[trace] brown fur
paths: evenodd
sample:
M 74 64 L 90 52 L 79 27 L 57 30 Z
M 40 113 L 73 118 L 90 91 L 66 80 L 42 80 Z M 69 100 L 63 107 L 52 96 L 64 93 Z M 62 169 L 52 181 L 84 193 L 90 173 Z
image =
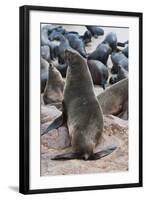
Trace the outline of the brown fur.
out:
M 48 78 L 46 86 L 44 92 L 43 99 L 45 104 L 52 104 L 61 103 L 63 99 L 63 95 L 64 81 L 62 78 L 62 77 L 59 71 L 55 68 L 53 64 L 50 64 L 48 71 Z
M 65 87 L 64 92 L 64 106 L 66 111 L 68 130 L 69 128 L 69 134 L 71 138 L 71 142 L 72 146 L 74 152 L 80 153 L 82 158 L 87 159 L 91 157 L 94 153 L 95 148 L 102 133 L 103 129 L 103 116 L 101 108 L 96 97 L 94 93 L 92 79 L 86 61 L 80 54 L 75 51 L 71 50 L 65 50 L 65 56 L 66 60 L 69 66 L 67 70 L 67 74 Z
M 102 110 L 104 114 L 111 114 L 115 115 L 120 116 L 120 113 L 123 113 L 123 111 L 127 110 L 128 113 L 128 79 L 126 78 L 113 85 L 109 88 L 105 89 L 107 90 L 103 92 L 97 96 L 98 99 L 101 106 Z M 127 116 L 128 118 L 128 115 Z

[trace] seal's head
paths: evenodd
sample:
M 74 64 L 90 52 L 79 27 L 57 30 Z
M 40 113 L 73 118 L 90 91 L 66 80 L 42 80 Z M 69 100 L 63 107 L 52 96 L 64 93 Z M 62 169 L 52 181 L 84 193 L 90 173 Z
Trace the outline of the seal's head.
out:
M 110 79 L 109 82 L 111 84 L 116 84 L 114 83 L 118 82 L 118 75 L 117 74 L 113 74 Z
M 68 66 L 72 66 L 70 67 L 75 66 L 77 65 L 75 64 L 79 64 L 79 62 L 83 60 L 83 58 L 77 51 L 70 48 L 66 49 L 65 49 L 64 53 L 66 62 L 70 65 Z
M 48 80 L 54 83 L 55 85 L 55 83 L 59 83 L 63 81 L 62 78 L 61 74 L 60 73 L 56 68 L 53 63 L 50 63 L 50 65 L 48 71 Z

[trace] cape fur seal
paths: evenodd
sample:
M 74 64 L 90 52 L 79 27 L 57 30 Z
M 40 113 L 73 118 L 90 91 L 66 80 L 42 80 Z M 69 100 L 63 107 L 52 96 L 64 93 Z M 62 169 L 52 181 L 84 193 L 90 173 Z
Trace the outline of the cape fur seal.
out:
M 107 62 L 109 55 L 111 52 L 112 51 L 109 45 L 110 44 L 102 43 L 98 45 L 96 49 L 97 50 L 95 50 L 88 56 L 88 60 L 97 60 L 101 61 L 105 66 L 107 63 Z
M 55 68 L 53 64 L 51 63 L 48 69 L 48 78 L 44 92 L 43 99 L 45 104 L 49 104 L 56 103 L 54 104 L 62 103 L 63 97 L 64 81 L 62 78 L 62 77 L 59 71 Z
M 86 57 L 85 45 L 83 41 L 78 34 L 70 33 L 68 33 L 65 35 L 69 42 L 71 47 L 80 53 L 80 55 L 83 55 L 81 56 Z
M 122 66 L 124 69 L 128 71 L 128 59 L 121 51 L 119 52 L 114 52 L 111 54 L 111 58 L 113 65 L 112 69 L 111 70 L 112 73 L 118 73 L 118 66 Z
M 89 60 L 87 61 L 90 72 L 92 77 L 93 83 L 97 85 L 100 85 L 104 88 L 102 89 L 105 89 L 105 84 L 107 83 L 108 75 L 108 70 L 106 66 L 101 62 L 97 60 Z
M 67 48 L 70 48 L 70 45 L 68 39 L 66 38 L 62 35 L 60 35 L 58 39 L 60 40 L 60 44 L 56 49 L 56 55 L 58 56 L 58 60 L 59 64 L 65 64 L 64 54 L 64 50 Z
M 128 112 L 128 78 L 126 78 L 116 83 L 110 87 L 106 89 L 107 90 L 103 92 L 98 95 L 97 97 L 102 109 L 104 115 L 105 114 L 111 114 L 116 116 L 120 116 L 119 115 L 127 110 L 127 114 Z M 128 118 L 128 113 L 127 115 L 127 120 Z
M 120 64 L 118 67 L 117 65 L 117 70 L 118 70 L 117 74 L 113 74 L 110 79 L 109 82 L 109 83 L 113 84 L 120 81 L 121 80 L 125 78 L 128 78 L 128 73 Z
M 69 133 L 71 139 L 71 143 L 73 151 L 72 153 L 62 154 L 52 158 L 53 160 L 68 159 L 78 159 L 76 158 L 87 160 L 93 160 L 98 159 L 111 153 L 116 147 L 108 148 L 110 149 L 95 153 L 95 148 L 98 143 L 103 131 L 103 116 L 101 108 L 99 103 L 94 93 L 93 84 L 91 76 L 86 61 L 79 53 L 75 51 L 70 49 L 65 49 L 65 58 L 68 65 L 66 80 L 64 91 L 63 111 L 63 115 L 56 119 L 47 129 L 43 134 L 47 133 L 51 129 L 58 127 L 66 120 Z
M 91 32 L 91 33 L 93 37 L 98 38 L 98 36 L 104 35 L 104 30 L 101 28 L 97 26 L 91 26 L 89 25 L 85 27 Z
M 116 51 L 117 50 L 117 46 L 125 47 L 124 46 L 126 45 L 127 41 L 122 43 L 123 42 L 119 42 L 117 41 L 117 37 L 116 33 L 112 32 L 111 32 L 107 34 L 103 42 L 104 43 L 109 44 L 109 45 L 112 49 L 112 51 Z

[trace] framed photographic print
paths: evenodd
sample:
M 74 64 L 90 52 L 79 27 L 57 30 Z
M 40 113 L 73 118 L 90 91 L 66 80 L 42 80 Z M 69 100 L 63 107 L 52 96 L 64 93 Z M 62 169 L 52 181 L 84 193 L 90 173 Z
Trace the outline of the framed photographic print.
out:
M 20 192 L 24 194 L 58 192 L 120 188 L 133 187 L 138 187 L 142 186 L 142 13 L 130 12 L 95 10 L 64 8 L 33 6 L 22 6 L 20 9 Z

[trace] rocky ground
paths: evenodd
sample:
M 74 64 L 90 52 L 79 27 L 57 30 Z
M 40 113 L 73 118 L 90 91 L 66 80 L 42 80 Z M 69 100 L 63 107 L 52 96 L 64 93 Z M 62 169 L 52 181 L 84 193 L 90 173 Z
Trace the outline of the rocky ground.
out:
M 56 155 L 71 151 L 70 142 L 67 129 L 64 125 L 58 129 L 54 129 L 48 134 L 41 136 L 41 176 L 52 175 L 77 174 L 93 173 L 102 172 L 113 172 L 124 171 L 128 170 L 128 121 L 123 120 L 117 117 L 110 115 L 105 115 L 104 118 L 104 128 L 103 135 L 98 146 L 96 150 L 97 151 L 116 145 L 117 149 L 111 154 L 106 157 L 99 159 L 101 160 L 91 161 L 77 160 L 59 161 L 55 161 L 50 159 Z M 42 106 L 41 119 L 42 124 L 41 125 L 41 132 L 46 129 L 49 123 L 54 119 L 62 113 L 58 110 L 57 110 L 55 106 Z

